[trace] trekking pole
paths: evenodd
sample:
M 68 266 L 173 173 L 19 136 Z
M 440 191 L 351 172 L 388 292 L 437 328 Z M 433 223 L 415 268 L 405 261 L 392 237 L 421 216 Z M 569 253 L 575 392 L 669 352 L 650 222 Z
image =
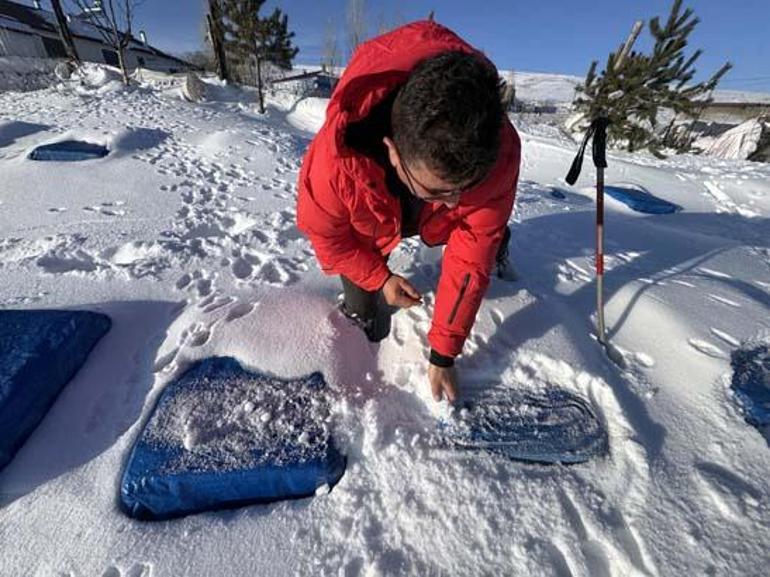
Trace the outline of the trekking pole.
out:
M 581 171 L 585 149 L 589 140 L 593 136 L 592 147 L 592 157 L 596 170 L 596 190 L 597 194 L 596 217 L 596 244 L 595 267 L 596 273 L 597 335 L 598 340 L 604 347 L 609 357 L 617 364 L 622 366 L 624 362 L 622 353 L 607 341 L 604 313 L 603 279 L 604 275 L 604 170 L 607 166 L 606 157 L 606 148 L 607 128 L 610 122 L 605 111 L 600 111 L 597 116 L 592 120 L 566 178 L 567 184 L 574 185 Z M 636 21 L 618 56 L 612 64 L 612 70 L 617 69 L 623 62 L 642 29 L 643 21 Z

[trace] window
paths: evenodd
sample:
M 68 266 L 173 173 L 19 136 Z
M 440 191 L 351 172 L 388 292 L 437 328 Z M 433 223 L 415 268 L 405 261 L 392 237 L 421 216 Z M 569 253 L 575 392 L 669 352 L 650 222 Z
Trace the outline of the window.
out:
M 102 49 L 102 54 L 104 58 L 105 63 L 112 66 L 119 67 L 119 61 L 117 53 L 115 51 L 106 49 Z
M 137 59 L 138 63 L 140 67 L 145 67 L 145 61 L 144 57 L 139 56 Z
M 41 36 L 46 53 L 50 58 L 66 58 L 67 54 L 63 43 L 58 39 Z

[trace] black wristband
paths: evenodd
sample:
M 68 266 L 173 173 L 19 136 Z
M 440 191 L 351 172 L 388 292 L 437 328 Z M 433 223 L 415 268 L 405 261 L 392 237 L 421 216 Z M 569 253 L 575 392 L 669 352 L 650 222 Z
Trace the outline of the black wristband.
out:
M 433 349 L 431 349 L 430 357 L 429 361 L 430 363 L 439 367 L 446 368 L 452 367 L 454 364 L 454 358 L 442 355 Z

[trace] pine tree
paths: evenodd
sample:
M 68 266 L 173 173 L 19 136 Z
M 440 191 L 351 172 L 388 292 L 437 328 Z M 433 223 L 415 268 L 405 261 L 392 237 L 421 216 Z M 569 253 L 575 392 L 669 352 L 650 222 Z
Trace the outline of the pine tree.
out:
M 257 35 L 257 50 L 261 59 L 271 63 L 284 70 L 290 70 L 292 66 L 292 61 L 300 50 L 292 45 L 292 40 L 296 34 L 288 30 L 288 15 L 282 13 L 279 8 L 275 8 L 270 17 L 261 20 Z
M 609 54 L 605 69 L 597 76 L 597 61 L 592 62 L 583 84 L 577 88 L 575 107 L 587 121 L 601 115 L 609 117 L 608 140 L 614 145 L 625 145 L 629 152 L 645 148 L 661 157 L 661 147 L 671 147 L 680 152 L 688 150 L 691 144 L 690 139 L 675 130 L 675 123 L 684 118 L 694 118 L 711 99 L 710 94 L 724 75 L 733 65 L 726 63 L 708 80 L 690 85 L 696 71 L 694 64 L 703 52 L 697 49 L 689 58 L 685 54 L 688 37 L 700 21 L 689 7 L 682 12 L 682 0 L 674 0 L 666 25 L 662 27 L 658 16 L 649 21 L 649 30 L 655 41 L 651 55 L 631 51 L 619 67 L 614 66 L 619 52 Z
M 259 11 L 265 0 L 223 0 L 222 6 L 223 12 L 223 23 L 225 34 L 225 44 L 228 62 L 232 62 L 236 81 L 246 84 L 255 84 L 254 64 L 255 56 L 254 41 L 255 37 Z
M 250 81 L 257 86 L 261 113 L 264 113 L 263 64 L 270 63 L 282 69 L 291 69 L 291 63 L 299 49 L 291 45 L 295 33 L 288 31 L 288 17 L 277 7 L 269 17 L 261 18 L 258 13 L 265 0 L 224 0 L 225 27 L 227 40 L 226 44 L 229 57 L 236 63 L 239 79 L 242 83 Z

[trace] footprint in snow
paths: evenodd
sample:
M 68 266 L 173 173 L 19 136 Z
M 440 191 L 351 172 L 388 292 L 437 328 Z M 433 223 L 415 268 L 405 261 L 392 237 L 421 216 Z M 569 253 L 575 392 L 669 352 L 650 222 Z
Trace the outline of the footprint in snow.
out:
M 401 323 L 397 322 L 393 324 L 393 328 L 392 332 L 393 338 L 398 346 L 400 347 L 404 346 L 405 342 L 405 338 L 404 337 L 402 328 Z
M 686 281 L 676 279 L 669 281 L 674 284 L 675 284 L 689 288 L 696 288 L 696 285 L 693 284 Z
M 192 324 L 184 330 L 180 336 L 179 343 L 181 346 L 200 347 L 206 344 L 210 340 L 211 332 L 210 327 L 208 327 L 202 323 L 197 322 Z
M 124 573 L 116 566 L 111 566 L 107 568 L 101 577 L 152 577 L 152 567 L 150 564 L 140 563 L 136 563 L 131 568 L 131 569 Z
M 655 366 L 655 362 L 654 358 L 647 354 L 642 352 L 633 352 L 633 358 L 642 366 L 646 368 L 651 368 Z
M 637 574 L 646 575 L 658 575 L 652 561 L 645 554 L 644 542 L 631 528 L 622 512 L 618 509 L 608 508 L 605 514 L 612 539 L 607 539 L 588 512 L 584 511 L 577 501 L 564 490 L 559 497 L 566 517 L 580 543 L 588 573 L 593 576 L 604 576 Z
M 500 327 L 504 321 L 504 317 L 501 311 L 495 308 L 490 310 L 490 316 L 493 322 L 496 327 Z
M 231 322 L 237 319 L 245 316 L 252 312 L 258 304 L 257 302 L 239 302 L 231 307 L 228 312 L 225 318 L 225 322 Z
M 707 356 L 718 359 L 726 359 L 728 355 L 718 347 L 706 341 L 692 338 L 687 341 L 695 350 Z
M 729 345 L 736 347 L 740 346 L 740 341 L 728 333 L 725 332 L 711 326 L 710 332 L 723 341 Z
M 227 296 L 223 297 L 212 298 L 212 301 L 202 308 L 204 313 L 210 313 L 223 307 L 229 304 L 235 300 L 234 297 Z
M 731 275 L 715 270 L 703 267 L 696 269 L 696 270 L 704 275 L 719 279 L 730 279 L 734 278 Z
M 249 280 L 252 276 L 254 269 L 253 265 L 247 260 L 243 258 L 237 258 L 232 265 L 232 273 L 238 280 L 243 281 Z
M 153 367 L 153 373 L 165 372 L 169 372 L 175 367 L 174 362 L 177 356 L 179 351 L 179 347 L 176 347 L 170 352 L 157 359 Z
M 708 297 L 715 301 L 728 306 L 735 308 L 741 308 L 740 304 L 728 298 L 713 294 L 709 293 Z
M 184 273 L 176 282 L 176 288 L 181 290 L 188 286 L 192 280 L 191 274 Z
M 735 473 L 720 465 L 708 462 L 700 462 L 695 464 L 695 477 L 705 490 L 705 494 L 709 496 L 717 510 L 722 516 L 729 520 L 738 521 L 747 518 L 757 518 L 763 509 L 762 504 L 765 499 L 761 491 Z

